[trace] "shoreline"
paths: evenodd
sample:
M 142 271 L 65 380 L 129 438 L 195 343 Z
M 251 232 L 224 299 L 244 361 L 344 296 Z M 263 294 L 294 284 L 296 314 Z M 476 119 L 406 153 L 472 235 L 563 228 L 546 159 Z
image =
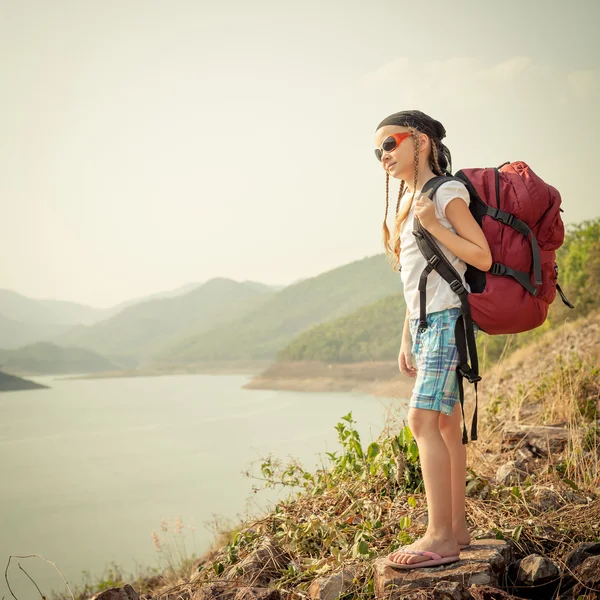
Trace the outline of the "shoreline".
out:
M 263 389 L 289 391 L 322 392 L 360 392 L 379 397 L 394 398 L 409 398 L 415 381 L 400 374 L 397 361 L 348 363 L 325 363 L 318 361 L 290 361 L 275 363 L 262 373 L 243 386 L 244 389 Z

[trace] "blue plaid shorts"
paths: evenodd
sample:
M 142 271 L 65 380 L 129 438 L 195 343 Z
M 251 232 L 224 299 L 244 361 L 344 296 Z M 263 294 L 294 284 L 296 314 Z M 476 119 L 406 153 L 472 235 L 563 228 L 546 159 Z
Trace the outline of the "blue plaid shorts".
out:
M 456 369 L 459 363 L 459 359 L 455 339 L 455 327 L 457 319 L 462 313 L 462 308 L 453 308 L 427 314 L 428 327 L 423 332 L 418 329 L 419 319 L 408 319 L 413 342 L 412 352 L 415 358 L 418 372 L 409 407 L 439 411 L 447 415 L 451 414 L 455 405 L 459 400 L 459 392 Z

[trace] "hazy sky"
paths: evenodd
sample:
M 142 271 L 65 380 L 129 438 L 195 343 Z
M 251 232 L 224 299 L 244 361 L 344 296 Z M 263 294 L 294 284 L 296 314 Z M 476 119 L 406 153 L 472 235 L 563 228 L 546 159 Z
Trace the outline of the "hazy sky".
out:
M 34 297 L 72 300 L 100 307 L 217 276 L 283 285 L 382 251 L 381 230 L 384 208 L 384 174 L 372 151 L 376 123 L 392 112 L 417 107 L 445 123 L 456 170 L 465 166 L 494 166 L 509 160 L 524 160 L 562 193 L 567 223 L 600 216 L 597 183 L 600 125 L 600 50 L 597 34 L 600 12 L 599 0 L 509 0 L 502 3 L 478 0 L 308 1 L 97 0 L 0 0 L 0 286 Z

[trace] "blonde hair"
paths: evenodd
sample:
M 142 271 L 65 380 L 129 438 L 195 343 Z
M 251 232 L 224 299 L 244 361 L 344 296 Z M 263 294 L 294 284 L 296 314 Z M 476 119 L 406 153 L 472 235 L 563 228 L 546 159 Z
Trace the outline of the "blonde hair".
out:
M 419 136 L 420 132 L 414 128 L 409 128 L 415 143 L 415 162 L 413 184 L 413 192 L 410 202 L 405 203 L 405 206 L 401 213 L 399 212 L 401 200 L 406 190 L 406 181 L 401 180 L 399 192 L 396 206 L 394 232 L 393 237 L 390 242 L 390 232 L 387 225 L 387 219 L 389 208 L 389 172 L 386 171 L 386 197 L 385 214 L 383 224 L 383 242 L 387 257 L 393 269 L 397 270 L 400 260 L 401 246 L 400 241 L 401 229 L 404 222 L 407 218 L 414 201 L 417 187 L 419 168 L 419 153 L 420 147 Z M 444 173 L 439 162 L 439 150 L 437 146 L 439 142 L 435 139 L 429 138 L 431 142 L 431 152 L 428 158 L 428 161 L 433 172 L 437 175 L 443 175 Z

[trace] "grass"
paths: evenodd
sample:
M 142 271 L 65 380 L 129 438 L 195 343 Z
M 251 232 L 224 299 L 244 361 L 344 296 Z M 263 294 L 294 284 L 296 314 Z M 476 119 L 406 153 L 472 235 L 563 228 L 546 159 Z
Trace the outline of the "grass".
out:
M 561 563 L 567 550 L 581 542 L 600 541 L 600 451 L 598 429 L 598 404 L 600 400 L 600 373 L 596 365 L 600 347 L 600 314 L 549 333 L 530 347 L 518 350 L 486 373 L 485 401 L 480 409 L 479 442 L 468 445 L 467 515 L 474 537 L 495 537 L 512 541 L 519 557 L 537 552 Z M 267 458 L 259 462 L 255 476 L 260 487 L 284 487 L 291 493 L 268 514 L 222 531 L 213 550 L 197 561 L 186 558 L 186 546 L 177 545 L 177 527 L 173 525 L 171 541 L 164 538 L 165 531 L 155 532 L 157 549 L 163 558 L 160 574 L 136 583 L 138 592 L 152 591 L 153 598 L 190 598 L 200 586 L 219 583 L 235 587 L 235 577 L 247 569 L 247 559 L 270 539 L 278 562 L 269 584 L 279 589 L 287 600 L 305 598 L 313 580 L 351 567 L 353 580 L 344 597 L 369 600 L 374 597 L 373 560 L 421 536 L 425 530 L 426 506 L 416 444 L 406 424 L 391 417 L 379 440 L 364 447 L 349 413 L 336 425 L 340 449 L 327 455 L 323 467 L 311 473 L 298 463 Z M 497 467 L 513 457 L 514 452 L 506 452 L 500 442 L 505 424 L 563 425 L 569 433 L 565 450 L 557 454 L 541 447 L 535 468 L 519 486 L 494 485 Z M 467 406 L 472 406 L 472 394 L 467 395 Z M 111 585 L 121 578 L 115 575 L 110 578 Z

